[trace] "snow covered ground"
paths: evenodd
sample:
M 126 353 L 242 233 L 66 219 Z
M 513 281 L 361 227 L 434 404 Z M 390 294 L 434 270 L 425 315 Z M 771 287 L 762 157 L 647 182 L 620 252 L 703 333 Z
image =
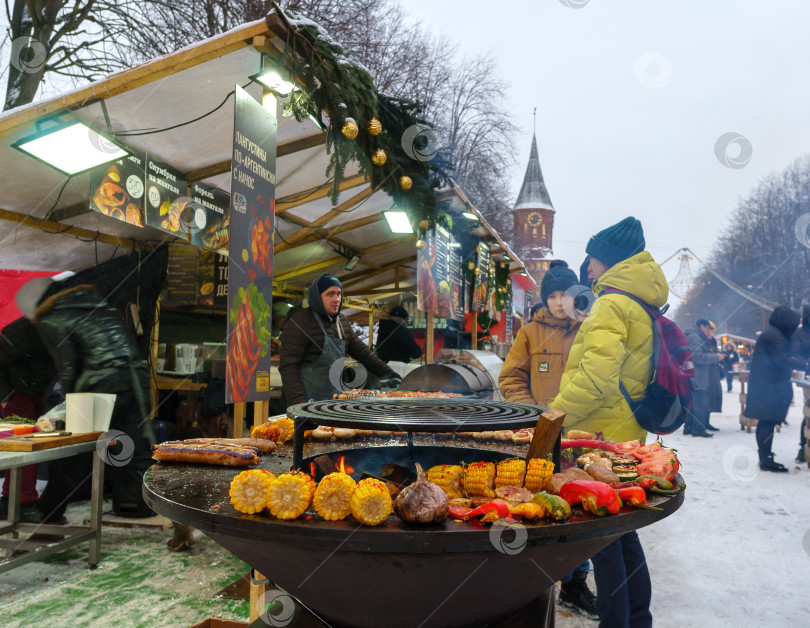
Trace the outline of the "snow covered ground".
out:
M 663 438 L 665 444 L 678 450 L 687 486 L 686 499 L 680 511 L 662 521 L 639 531 L 650 569 L 653 587 L 652 612 L 656 628 L 695 626 L 740 628 L 765 625 L 779 627 L 808 626 L 810 575 L 810 470 L 807 465 L 794 462 L 798 449 L 803 402 L 802 390 L 795 387 L 794 404 L 788 412 L 788 423 L 774 438 L 775 459 L 789 468 L 789 472 L 779 474 L 759 471 L 755 434 L 739 430 L 739 383 L 735 381 L 732 393 L 724 393 L 723 414 L 712 414 L 711 423 L 720 429 L 713 438 L 697 438 L 677 433 Z M 566 628 L 594 627 L 597 623 L 558 607 L 556 626 Z M 591 574 L 590 587 L 595 591 Z

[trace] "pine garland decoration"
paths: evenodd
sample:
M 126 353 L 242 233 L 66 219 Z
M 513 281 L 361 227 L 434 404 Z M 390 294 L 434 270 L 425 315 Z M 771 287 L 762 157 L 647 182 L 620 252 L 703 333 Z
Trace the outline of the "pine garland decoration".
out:
M 437 207 L 436 190 L 444 179 L 438 158 L 426 162 L 407 154 L 401 143 L 407 129 L 416 125 L 429 126 L 421 117 L 419 105 L 379 93 L 368 70 L 347 56 L 343 48 L 318 24 L 275 7 L 277 12 L 288 24 L 290 31 L 285 49 L 277 63 L 287 66 L 293 74 L 303 80 L 303 89 L 294 92 L 285 104 L 284 112 L 300 121 L 311 115 L 327 130 L 327 149 L 330 153 L 330 160 L 326 175 L 333 179 L 329 198 L 336 206 L 348 163 L 355 160 L 373 188 L 383 190 L 394 199 L 395 205 L 407 211 L 414 226 L 423 220 L 452 229 L 452 217 L 441 207 Z M 347 116 L 353 118 L 361 130 L 356 139 L 350 141 L 342 135 L 341 129 Z M 366 131 L 368 122 L 374 117 L 381 122 L 383 132 L 375 136 Z M 370 156 L 379 149 L 385 150 L 387 160 L 382 166 L 374 166 Z M 407 192 L 400 187 L 399 179 L 403 176 L 411 177 L 413 184 Z M 323 114 L 327 115 L 330 125 L 323 124 Z

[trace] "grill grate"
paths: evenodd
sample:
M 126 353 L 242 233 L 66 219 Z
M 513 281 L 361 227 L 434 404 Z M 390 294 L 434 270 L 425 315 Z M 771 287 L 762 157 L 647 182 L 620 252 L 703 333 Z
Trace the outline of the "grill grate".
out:
M 292 418 L 315 424 L 366 429 L 388 428 L 392 430 L 446 432 L 528 428 L 536 425 L 543 408 L 526 404 L 467 399 L 400 399 L 370 399 L 315 401 L 290 407 L 287 412 Z

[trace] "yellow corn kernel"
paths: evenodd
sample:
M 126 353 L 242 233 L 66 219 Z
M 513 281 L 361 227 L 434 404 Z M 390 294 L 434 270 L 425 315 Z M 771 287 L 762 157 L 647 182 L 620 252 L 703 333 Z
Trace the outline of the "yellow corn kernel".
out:
M 496 488 L 507 486 L 522 488 L 523 487 L 526 470 L 526 464 L 525 460 L 516 458 L 503 461 L 497 464 L 497 469 L 495 483 Z
M 272 515 L 280 519 L 294 519 L 301 515 L 310 506 L 315 488 L 313 479 L 307 474 L 293 471 L 281 475 L 271 483 L 269 490 L 268 505 Z
M 265 470 L 245 470 L 240 473 L 231 481 L 229 493 L 231 502 L 237 511 L 249 514 L 260 512 L 267 506 L 270 485 L 276 479 L 273 474 Z
M 540 458 L 533 458 L 528 463 L 525 480 L 525 489 L 531 492 L 536 493 L 545 490 L 546 487 L 553 474 L 554 466 L 552 462 L 548 460 Z
M 356 482 L 348 474 L 336 472 L 324 477 L 319 483 L 314 494 L 313 504 L 317 513 L 326 520 L 342 520 L 351 513 L 350 498 L 356 487 Z
M 392 510 L 392 502 L 390 494 L 384 483 L 374 478 L 366 478 L 359 482 L 350 499 L 350 505 L 351 513 L 355 519 L 364 524 L 372 526 L 378 525 L 388 518 Z
M 464 486 L 466 494 L 471 497 L 494 497 L 494 483 L 496 475 L 496 467 L 494 463 L 488 462 L 476 462 L 469 465 L 465 471 Z
M 295 426 L 293 420 L 289 418 L 282 418 L 275 420 L 274 424 L 279 428 L 278 443 L 283 443 L 293 439 Z
M 440 486 L 450 499 L 463 497 L 463 485 L 464 469 L 459 465 L 438 465 L 431 468 L 427 471 L 427 480 Z
M 280 437 L 279 428 L 275 423 L 269 422 L 268 423 L 264 423 L 254 427 L 250 433 L 250 437 L 278 442 Z

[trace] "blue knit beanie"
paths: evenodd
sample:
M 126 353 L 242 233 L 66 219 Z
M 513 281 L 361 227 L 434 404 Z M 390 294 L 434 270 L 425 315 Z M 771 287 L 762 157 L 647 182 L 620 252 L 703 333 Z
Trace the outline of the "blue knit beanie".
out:
M 340 281 L 334 276 L 330 274 L 322 274 L 317 280 L 317 288 L 319 293 L 321 294 L 330 288 L 334 286 L 338 287 L 342 289 L 342 285 Z
M 565 261 L 561 260 L 553 260 L 541 281 L 541 300 L 543 305 L 547 305 L 548 296 L 553 292 L 559 290 L 565 291 L 578 283 L 577 275 L 570 269 Z
M 586 252 L 595 259 L 610 267 L 635 255 L 645 249 L 645 241 L 641 222 L 633 217 L 629 217 L 603 230 L 592 237 L 586 247 Z

